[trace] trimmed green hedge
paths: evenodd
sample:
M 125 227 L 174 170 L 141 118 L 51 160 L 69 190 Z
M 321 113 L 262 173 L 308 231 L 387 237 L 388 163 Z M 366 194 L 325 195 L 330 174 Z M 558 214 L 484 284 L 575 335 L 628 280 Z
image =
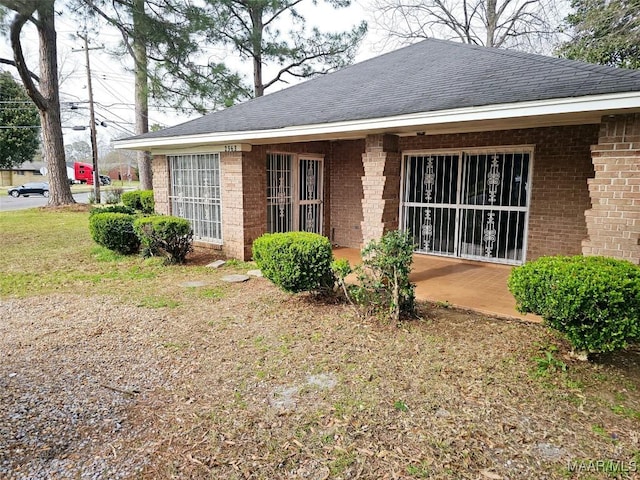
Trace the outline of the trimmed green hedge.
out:
M 530 312 L 542 316 L 548 325 L 566 335 L 575 349 L 592 352 L 605 352 L 625 348 L 629 342 L 640 341 L 640 267 L 625 261 L 602 257 L 584 256 L 558 257 L 544 257 L 513 269 L 508 282 L 509 288 L 516 299 L 518 310 L 524 313 Z
M 331 269 L 332 255 L 331 244 L 327 238 L 317 234 L 304 232 L 280 233 L 266 234 L 253 241 L 253 257 L 264 276 L 286 291 L 296 293 L 304 291 L 315 291 L 333 287 L 334 279 Z
M 140 197 L 141 191 L 139 190 L 135 190 L 129 191 L 123 193 L 121 197 L 121 202 L 122 200 L 123 205 L 132 209 L 138 211 L 142 210 L 142 206 Z
M 89 227 L 93 240 L 97 243 L 109 249 L 125 255 L 136 253 L 139 250 L 140 242 L 134 230 L 133 225 L 136 216 L 125 213 L 107 212 L 92 214 L 89 219 Z
M 158 215 L 138 218 L 134 223 L 134 229 L 142 245 L 142 253 L 145 257 L 154 256 L 164 256 L 166 262 L 171 264 L 184 263 L 187 255 L 193 250 L 193 232 L 190 223 L 186 220 L 178 217 Z
M 129 207 L 122 205 L 111 205 L 104 207 L 95 207 L 90 210 L 89 215 L 91 217 L 96 214 L 101 213 L 122 213 L 131 214 L 131 215 L 135 214 L 135 210 Z
M 139 198 L 141 207 L 140 209 L 143 213 L 148 214 L 155 214 L 155 203 L 153 190 L 144 190 L 140 192 Z

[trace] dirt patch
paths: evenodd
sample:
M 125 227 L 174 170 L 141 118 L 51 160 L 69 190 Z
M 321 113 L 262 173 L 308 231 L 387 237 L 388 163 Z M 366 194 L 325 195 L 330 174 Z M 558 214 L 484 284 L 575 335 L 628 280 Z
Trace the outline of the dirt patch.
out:
M 94 206 L 89 204 L 79 203 L 74 203 L 74 204 L 59 206 L 48 206 L 38 207 L 39 210 L 50 212 L 89 212 Z
M 605 478 L 603 474 L 591 471 L 571 472 L 571 462 L 587 460 L 618 461 L 629 466 L 639 455 L 640 370 L 633 353 L 598 359 L 598 363 L 579 363 L 567 357 L 566 346 L 541 326 L 425 306 L 420 320 L 405 322 L 400 327 L 355 317 L 349 307 L 305 296 L 283 294 L 263 278 L 225 287 L 222 297 L 209 298 L 177 287 L 178 307 L 142 308 L 129 298 L 65 295 L 9 300 L 0 304 L 0 350 L 9 353 L 0 364 L 0 476 L 7 478 L 222 478 L 226 479 L 351 478 L 371 479 L 446 478 L 476 479 Z M 541 364 L 548 351 L 558 363 L 554 367 Z M 209 278 L 212 288 L 219 286 L 223 271 Z M 176 280 L 167 278 L 167 290 Z

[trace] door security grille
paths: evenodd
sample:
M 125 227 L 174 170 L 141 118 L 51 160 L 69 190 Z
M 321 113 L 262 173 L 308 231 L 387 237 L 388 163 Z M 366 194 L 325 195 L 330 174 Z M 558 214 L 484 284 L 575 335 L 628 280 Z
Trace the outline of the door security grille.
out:
M 528 215 L 528 197 L 532 163 L 530 150 L 498 150 L 490 151 L 441 153 L 406 155 L 404 162 L 403 202 L 402 207 L 403 225 L 413 236 L 417 252 L 513 264 L 521 264 L 524 260 L 526 245 L 526 234 Z
M 323 214 L 323 159 L 319 157 L 281 153 L 272 153 L 267 156 L 267 225 L 269 233 L 293 231 L 304 231 L 322 234 Z

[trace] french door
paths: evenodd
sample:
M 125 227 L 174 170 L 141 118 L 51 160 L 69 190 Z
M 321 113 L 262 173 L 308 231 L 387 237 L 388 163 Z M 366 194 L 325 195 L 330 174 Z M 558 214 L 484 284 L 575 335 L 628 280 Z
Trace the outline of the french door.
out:
M 268 232 L 306 231 L 321 234 L 323 222 L 323 157 L 312 155 L 277 153 L 272 153 L 267 155 L 267 226 Z
M 521 264 L 525 258 L 532 156 L 532 149 L 520 148 L 416 154 L 404 155 L 404 168 L 402 215 L 404 228 L 412 234 L 417 252 L 512 264 Z

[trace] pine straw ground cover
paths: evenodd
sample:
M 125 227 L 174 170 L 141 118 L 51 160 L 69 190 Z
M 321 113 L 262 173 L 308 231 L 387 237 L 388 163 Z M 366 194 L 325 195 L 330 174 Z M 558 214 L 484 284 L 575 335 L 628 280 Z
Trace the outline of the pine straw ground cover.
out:
M 1 247 L 0 362 L 0 478 L 24 478 L 401 479 L 426 478 L 446 479 L 639 478 L 634 466 L 640 463 L 640 352 L 636 349 L 584 363 L 568 358 L 566 344 L 540 325 L 491 318 L 430 305 L 421 305 L 421 318 L 396 325 L 357 317 L 348 306 L 307 295 L 292 296 L 281 292 L 261 278 L 230 286 L 219 279 L 223 274 L 244 272 L 252 266 L 234 262 L 216 271 L 201 266 L 211 255 L 194 256 L 188 266 L 164 267 L 157 262 L 114 256 L 92 244 L 86 231 L 86 212 L 31 211 L 0 215 Z M 4 235 L 8 229 L 27 222 L 27 234 Z M 187 281 L 201 281 L 205 286 L 194 288 L 180 285 Z

